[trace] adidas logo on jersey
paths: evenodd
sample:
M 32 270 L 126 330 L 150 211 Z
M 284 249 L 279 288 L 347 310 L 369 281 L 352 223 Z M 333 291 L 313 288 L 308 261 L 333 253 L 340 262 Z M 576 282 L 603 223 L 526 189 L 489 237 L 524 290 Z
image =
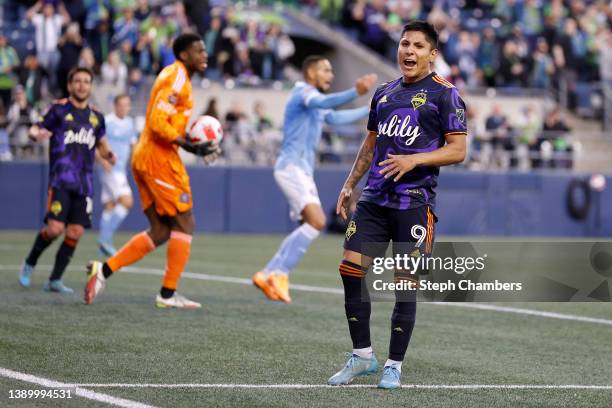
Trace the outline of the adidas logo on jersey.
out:
M 78 133 L 71 130 L 65 132 L 64 143 L 66 145 L 74 143 L 87 145 L 90 150 L 94 147 L 96 142 L 94 132 L 92 128 L 88 130 L 81 128 Z

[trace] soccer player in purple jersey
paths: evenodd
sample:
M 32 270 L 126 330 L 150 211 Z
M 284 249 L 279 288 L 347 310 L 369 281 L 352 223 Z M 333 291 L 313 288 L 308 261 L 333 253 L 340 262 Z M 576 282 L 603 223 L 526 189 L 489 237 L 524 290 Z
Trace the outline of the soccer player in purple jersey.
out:
M 30 133 L 33 138 L 40 140 L 48 137 L 50 141 L 49 184 L 46 223 L 37 236 L 30 252 L 23 265 L 19 275 L 19 281 L 22 286 L 29 287 L 31 274 L 42 252 L 59 236 L 64 234 L 64 240 L 57 252 L 54 265 L 49 280 L 44 286 L 45 291 L 68 294 L 74 291 L 63 284 L 61 278 L 85 229 L 91 227 L 92 198 L 93 194 L 93 171 L 95 159 L 95 149 L 97 148 L 102 158 L 114 164 L 116 159 L 105 137 L 105 124 L 103 115 L 88 104 L 91 93 L 93 74 L 88 68 L 73 68 L 68 75 L 68 84 L 69 98 L 53 104 L 40 123 L 31 128 Z
M 372 257 L 381 256 L 380 249 L 368 244 L 393 242 L 393 248 L 396 253 L 410 243 L 418 248 L 420 255 L 426 256 L 431 253 L 434 237 L 434 225 L 435 189 L 440 166 L 455 164 L 464 161 L 466 149 L 466 126 L 465 105 L 454 86 L 432 71 L 430 67 L 438 52 L 437 48 L 438 34 L 430 24 L 422 21 L 414 21 L 404 26 L 397 51 L 397 58 L 402 77 L 379 86 L 372 99 L 366 136 L 352 169 L 339 195 L 336 212 L 346 219 L 348 202 L 354 188 L 365 173 L 369 170 L 368 181 L 346 232 L 343 259 L 339 268 L 344 288 L 346 316 L 353 345 L 353 351 L 344 368 L 327 380 L 330 385 L 348 384 L 354 377 L 376 373 L 379 365 L 371 347 L 369 322 L 371 306 L 364 277 Z M 397 297 L 391 319 L 391 334 L 388 357 L 378 387 L 383 388 L 399 388 L 401 368 L 415 322 L 416 308 L 414 291 L 408 301 L 400 301 Z M 410 276 L 396 275 L 396 279 L 411 281 Z

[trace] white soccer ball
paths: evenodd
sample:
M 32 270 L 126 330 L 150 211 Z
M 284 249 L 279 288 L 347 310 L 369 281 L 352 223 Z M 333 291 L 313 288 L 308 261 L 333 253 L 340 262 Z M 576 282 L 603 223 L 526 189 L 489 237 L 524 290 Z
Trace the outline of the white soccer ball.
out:
M 196 143 L 215 142 L 220 143 L 223 138 L 223 129 L 221 123 L 214 117 L 205 115 L 200 117 L 194 121 L 189 131 L 189 136 L 192 142 Z

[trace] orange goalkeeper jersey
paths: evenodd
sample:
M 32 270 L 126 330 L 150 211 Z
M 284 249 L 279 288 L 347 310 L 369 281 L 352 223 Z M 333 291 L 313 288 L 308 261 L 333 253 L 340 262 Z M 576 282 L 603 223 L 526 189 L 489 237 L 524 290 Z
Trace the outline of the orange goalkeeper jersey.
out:
M 145 126 L 133 153 L 132 166 L 135 170 L 162 178 L 167 174 L 179 175 L 188 183 L 188 176 L 178 152 L 179 145 L 172 143 L 177 137 L 185 135 L 185 130 L 191 114 L 193 103 L 191 82 L 185 67 L 179 60 L 162 70 L 156 79 L 152 89 L 147 109 Z

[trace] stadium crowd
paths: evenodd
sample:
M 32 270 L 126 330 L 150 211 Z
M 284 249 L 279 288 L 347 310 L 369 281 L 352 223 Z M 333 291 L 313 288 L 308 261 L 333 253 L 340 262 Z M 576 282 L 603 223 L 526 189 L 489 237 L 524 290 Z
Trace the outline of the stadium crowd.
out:
M 231 6 L 214 7 L 198 1 L 128 0 L 6 0 L 0 8 L 0 161 L 15 157 L 28 157 L 35 152 L 27 137 L 27 128 L 34 122 L 52 99 L 67 96 L 66 76 L 71 67 L 80 66 L 91 68 L 96 75 L 96 83 L 114 95 L 126 93 L 137 97 L 147 80 L 175 60 L 170 44 L 179 33 L 195 28 L 203 37 L 209 52 L 209 67 L 205 76 L 211 79 L 232 79 L 234 83 L 250 85 L 282 79 L 286 60 L 296 51 L 293 43 L 282 27 L 282 19 L 276 15 L 240 14 Z
M 146 80 L 175 60 L 169 45 L 176 35 L 194 26 L 204 39 L 209 53 L 209 67 L 205 76 L 214 80 L 232 79 L 234 83 L 252 85 L 283 79 L 283 72 L 288 59 L 295 53 L 295 46 L 283 28 L 283 19 L 276 14 L 237 12 L 230 2 L 169 1 L 157 0 L 5 0 L 0 13 L 0 160 L 34 155 L 37 151 L 27 139 L 27 130 L 52 99 L 66 95 L 66 74 L 72 66 L 90 67 L 96 74 L 98 84 L 115 94 L 126 93 L 140 98 L 146 91 Z M 462 90 L 485 86 L 541 88 L 556 91 L 565 83 L 570 107 L 576 104 L 575 84 L 585 81 L 612 80 L 612 33 L 610 26 L 612 7 L 602 2 L 577 0 L 541 3 L 537 0 L 487 1 L 352 0 L 348 1 L 300 1 L 302 5 L 384 56 L 392 58 L 402 23 L 413 18 L 426 18 L 440 28 L 441 54 L 435 69 Z M 524 124 L 502 125 L 499 120 L 486 121 L 486 128 L 475 128 L 472 149 L 475 168 L 547 166 L 537 159 L 520 160 L 546 151 L 571 152 L 572 148 L 566 132 L 548 133 L 542 117 L 531 119 L 530 107 L 525 107 Z M 256 114 L 250 119 L 242 112 L 235 121 L 230 112 L 220 118 L 225 119 L 226 133 L 237 147 L 235 159 L 265 165 L 273 161 L 274 153 L 262 147 L 271 140 L 261 135 Z M 338 162 L 343 141 L 329 132 L 323 137 L 321 160 Z M 550 166 L 567 167 L 569 162 L 549 161 Z
M 311 11 L 339 27 L 349 35 L 390 60 L 395 60 L 395 48 L 404 22 L 413 19 L 425 19 L 432 23 L 440 32 L 442 58 L 438 60 L 436 70 L 460 88 L 467 87 L 525 87 L 549 89 L 559 85 L 561 79 L 568 84 L 612 79 L 611 65 L 612 51 L 612 3 L 598 0 L 545 1 L 537 0 L 391 0 L 350 0 L 345 2 L 323 1 L 304 1 L 311 6 Z

